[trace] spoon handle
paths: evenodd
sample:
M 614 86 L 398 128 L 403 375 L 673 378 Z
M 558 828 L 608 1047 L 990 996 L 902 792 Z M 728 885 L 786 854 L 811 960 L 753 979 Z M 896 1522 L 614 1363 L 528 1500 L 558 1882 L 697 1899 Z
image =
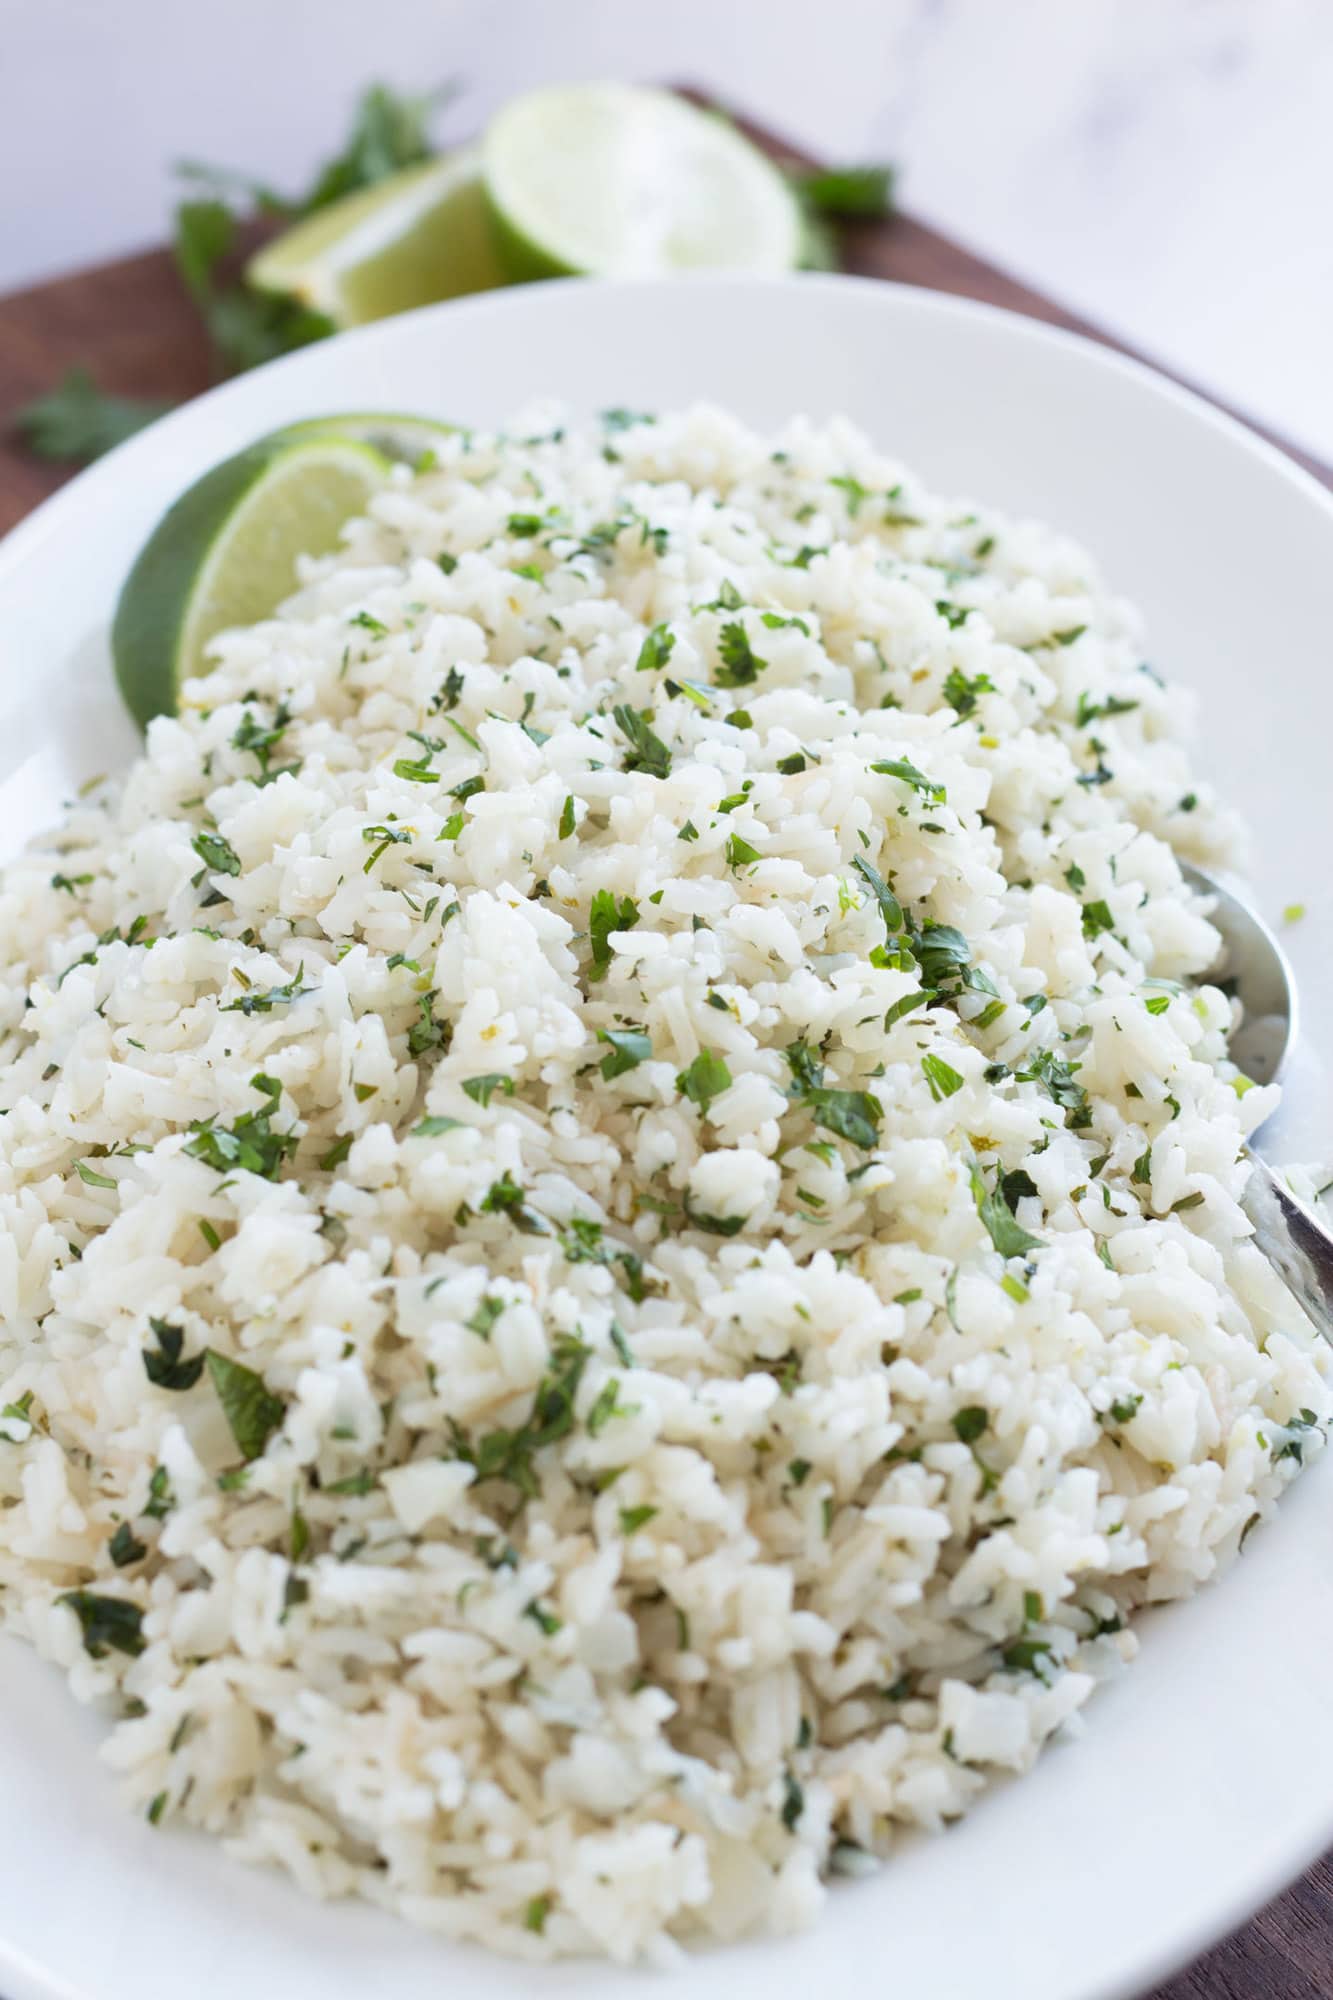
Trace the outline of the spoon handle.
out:
M 1251 1174 L 1241 1203 L 1254 1228 L 1256 1246 L 1267 1256 L 1311 1320 L 1317 1331 L 1333 1343 L 1333 1233 L 1303 1204 L 1293 1196 L 1280 1178 L 1258 1156 L 1250 1155 Z

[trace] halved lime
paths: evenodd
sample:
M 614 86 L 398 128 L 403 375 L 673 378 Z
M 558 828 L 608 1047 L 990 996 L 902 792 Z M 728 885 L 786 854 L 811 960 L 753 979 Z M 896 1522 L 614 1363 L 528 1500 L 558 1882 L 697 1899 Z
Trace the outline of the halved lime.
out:
M 142 726 L 157 714 L 175 712 L 182 682 L 209 670 L 205 647 L 219 631 L 268 617 L 294 588 L 297 555 L 326 553 L 336 547 L 343 524 L 360 511 L 391 470 L 389 458 L 356 439 L 322 436 L 295 439 L 277 434 L 220 463 L 188 489 L 164 515 L 137 558 L 121 591 L 111 632 L 115 670 L 126 703 Z
M 667 92 L 618 83 L 547 87 L 515 99 L 494 118 L 481 145 L 485 185 L 497 221 L 502 257 L 513 278 L 531 278 L 585 272 L 603 275 L 657 275 L 701 266 L 776 273 L 797 267 L 804 249 L 799 207 L 782 173 L 733 126 Z
M 423 304 L 501 285 L 506 277 L 497 255 L 494 228 L 482 190 L 477 151 L 471 149 L 409 168 L 327 206 L 267 244 L 248 261 L 246 280 L 258 290 L 290 296 L 328 316 L 340 327 L 362 324 Z
M 353 412 L 306 418 L 283 427 L 272 438 L 298 441 L 314 438 L 350 439 L 369 446 L 390 460 L 418 468 L 445 436 L 456 433 L 459 427 L 446 421 L 398 412 Z

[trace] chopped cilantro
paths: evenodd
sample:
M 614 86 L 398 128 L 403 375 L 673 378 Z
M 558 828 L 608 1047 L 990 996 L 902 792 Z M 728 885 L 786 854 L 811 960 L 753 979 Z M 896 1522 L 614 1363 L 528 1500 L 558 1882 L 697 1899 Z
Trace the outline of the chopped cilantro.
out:
M 632 1070 L 652 1056 L 652 1044 L 650 1036 L 641 1030 L 608 1030 L 598 1029 L 598 1040 L 608 1044 L 611 1052 L 602 1059 L 600 1067 L 603 1078 L 609 1081 Z
M 714 1098 L 730 1087 L 733 1078 L 725 1061 L 716 1051 L 703 1049 L 685 1070 L 677 1074 L 677 1088 L 705 1114 Z
M 719 668 L 717 674 L 717 686 L 731 688 L 752 684 L 768 663 L 754 653 L 743 625 L 738 621 L 730 621 L 722 626 L 718 639 Z
M 617 899 L 611 890 L 602 889 L 595 893 L 590 904 L 589 931 L 592 950 L 592 964 L 588 974 L 590 980 L 597 981 L 605 977 L 614 956 L 609 940 L 613 933 L 631 930 L 639 921 L 639 906 L 629 897 Z
M 183 1358 L 184 1330 L 159 1318 L 149 1317 L 149 1325 L 158 1343 L 155 1350 L 147 1348 L 143 1349 L 143 1363 L 149 1381 L 163 1390 L 181 1392 L 190 1390 L 198 1383 L 205 1365 L 205 1358 L 203 1354 L 187 1359 Z
M 666 623 L 658 623 L 650 629 L 643 640 L 636 662 L 636 671 L 653 671 L 665 668 L 675 646 L 675 636 Z
M 245 1365 L 210 1348 L 204 1351 L 209 1374 L 236 1444 L 248 1463 L 262 1455 L 271 1437 L 283 1424 L 285 1404 L 269 1391 L 261 1375 Z
M 101 1595 L 81 1589 L 63 1593 L 55 1601 L 70 1608 L 75 1613 L 81 1627 L 85 1650 L 94 1659 L 104 1658 L 110 1649 L 135 1658 L 144 1651 L 146 1643 L 142 1634 L 143 1612 L 138 1606 L 123 1599 Z
M 626 771 L 642 771 L 656 779 L 666 779 L 671 772 L 672 752 L 648 725 L 651 711 L 637 710 L 627 704 L 618 704 L 613 711 L 614 720 L 631 747 L 623 763 Z
M 939 1102 L 951 1096 L 963 1087 L 965 1078 L 942 1058 L 932 1053 L 922 1057 L 921 1066 L 934 1101 Z
M 232 877 L 239 876 L 242 865 L 240 859 L 226 839 L 222 835 L 200 832 L 193 837 L 191 845 L 206 867 L 216 872 Z

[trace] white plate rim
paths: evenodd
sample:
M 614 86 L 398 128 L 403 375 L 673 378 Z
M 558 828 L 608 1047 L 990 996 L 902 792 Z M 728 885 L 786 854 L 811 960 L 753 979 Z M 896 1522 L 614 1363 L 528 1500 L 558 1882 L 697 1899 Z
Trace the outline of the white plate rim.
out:
M 1333 497 L 1311 473 L 1237 417 L 1142 361 L 1072 330 L 1035 320 L 996 305 L 893 282 L 830 274 L 754 279 L 698 274 L 672 281 L 673 287 L 725 296 L 732 291 L 784 291 L 794 283 L 829 294 L 892 296 L 901 312 L 997 326 L 1039 348 L 1077 352 L 1086 364 L 1133 383 L 1138 390 L 1184 412 L 1275 475 L 1333 525 Z M 256 383 L 282 376 L 298 380 L 312 350 L 303 350 L 208 391 L 82 472 L 37 507 L 0 542 L 0 609 L 6 584 L 48 538 L 58 535 L 96 504 L 112 498 L 118 479 L 162 453 L 164 442 L 186 444 L 203 413 L 234 405 L 243 409 Z M 1081 1989 L 1080 2000 L 1116 2000 L 1153 1983 L 1241 1922 L 1316 1857 L 1333 1833 L 1333 1801 L 1296 1815 L 1253 1872 L 1244 1899 L 1233 1897 L 1226 1907 L 1200 1911 L 1170 1944 Z M 382 342 L 388 328 L 438 319 L 440 315 L 479 317 L 510 311 L 514 293 L 504 292 L 449 302 L 342 335 L 336 344 L 348 357 Z M 16 1953 L 0 1938 L 0 1976 L 10 1984 L 4 2000 L 94 2000 Z M 596 289 L 621 294 L 656 290 L 650 281 L 607 282 Z M 548 296 L 589 289 L 589 280 L 556 280 L 540 289 Z M 163 483 L 162 504 L 167 504 L 180 484 Z

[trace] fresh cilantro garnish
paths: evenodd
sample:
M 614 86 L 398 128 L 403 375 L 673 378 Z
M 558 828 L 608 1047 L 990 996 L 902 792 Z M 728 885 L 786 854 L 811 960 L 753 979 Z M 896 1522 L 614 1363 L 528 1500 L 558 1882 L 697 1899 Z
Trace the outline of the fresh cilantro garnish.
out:
M 249 990 L 237 1000 L 226 1004 L 218 1011 L 225 1012 L 239 1011 L 247 1016 L 271 1012 L 275 1006 L 290 1004 L 314 990 L 300 985 L 304 969 L 301 965 L 289 983 L 261 991 Z
M 887 164 L 820 168 L 796 173 L 793 177 L 797 193 L 806 205 L 820 215 L 840 219 L 882 219 L 892 212 L 894 168 Z
M 650 425 L 658 420 L 653 413 L 641 412 L 618 406 L 603 410 L 600 414 L 602 423 L 605 429 L 612 432 L 621 432 L 637 425 Z
M 230 740 L 233 748 L 254 754 L 260 766 L 261 782 L 276 774 L 271 772 L 270 763 L 272 752 L 281 741 L 292 719 L 285 702 L 280 702 L 276 707 L 271 725 L 264 725 L 258 722 L 249 708 L 245 710 L 241 721 Z
M 192 1157 L 201 1159 L 223 1174 L 238 1169 L 272 1180 L 278 1179 L 284 1161 L 295 1153 L 299 1142 L 296 1134 L 274 1132 L 271 1121 L 281 1099 L 281 1085 L 273 1078 L 259 1072 L 250 1079 L 250 1087 L 267 1100 L 260 1110 L 241 1115 L 232 1127 L 219 1126 L 214 1119 L 193 1122 L 190 1127 L 193 1136 L 183 1150 Z
M 535 1462 L 538 1452 L 569 1434 L 574 1424 L 574 1410 L 578 1389 L 591 1349 L 575 1336 L 564 1334 L 557 1336 L 526 1421 L 519 1427 L 486 1432 L 473 1444 L 459 1428 L 453 1434 L 454 1455 L 476 1467 L 478 1480 L 502 1479 L 517 1487 L 520 1493 L 531 1498 L 538 1490 Z
M 210 1348 L 204 1351 L 209 1375 L 236 1444 L 247 1463 L 262 1455 L 271 1437 L 283 1425 L 285 1404 L 269 1391 L 261 1375 L 245 1365 Z
M 921 1067 L 934 1101 L 939 1102 L 951 1096 L 963 1087 L 964 1078 L 941 1057 L 933 1053 L 922 1056 Z
M 389 845 L 409 843 L 413 837 L 412 829 L 387 825 L 372 825 L 362 828 L 362 839 L 373 846 L 373 851 L 363 865 L 363 873 L 368 875 Z
M 503 1073 L 488 1073 L 462 1080 L 462 1090 L 484 1109 L 488 1107 L 496 1091 L 500 1090 L 505 1096 L 514 1096 L 515 1085 L 512 1077 Z
M 1085 691 L 1079 694 L 1076 715 L 1076 726 L 1082 729 L 1101 717 L 1112 717 L 1132 712 L 1140 706 L 1139 701 L 1112 696 L 1097 701 Z M 1066 639 L 1060 643 L 1069 643 Z
M 852 867 L 869 886 L 883 917 L 887 936 L 892 939 L 901 931 L 904 919 L 900 903 L 876 868 L 862 856 L 853 857 Z
M 706 1114 L 713 1099 L 731 1086 L 732 1078 L 725 1060 L 715 1051 L 702 1049 L 686 1069 L 678 1073 L 676 1083 L 681 1093 L 697 1106 L 701 1114 Z
M 873 1094 L 863 1091 L 820 1087 L 806 1091 L 802 1100 L 817 1125 L 832 1132 L 865 1150 L 872 1150 L 878 1143 L 882 1105 Z
M 970 1183 L 978 1214 L 1000 1255 L 1007 1258 L 1045 1247 L 1041 1239 L 1034 1237 L 1019 1225 L 999 1188 L 988 1192 L 979 1165 L 973 1160 L 970 1170 Z
M 182 1392 L 192 1389 L 199 1381 L 205 1365 L 204 1354 L 184 1359 L 184 1329 L 150 1315 L 149 1326 L 156 1339 L 156 1349 L 143 1349 L 143 1364 L 149 1381 L 163 1390 Z
M 14 415 L 14 426 L 35 456 L 58 462 L 87 463 L 103 455 L 172 409 L 172 403 L 151 398 L 123 397 L 99 390 L 84 367 L 70 368 L 52 390 L 21 407 Z
M 844 497 L 848 516 L 854 520 L 857 516 L 863 503 L 871 497 L 870 490 L 864 486 L 860 480 L 850 474 L 829 477 L 828 483 L 841 491 Z
M 408 782 L 426 784 L 438 783 L 439 773 L 426 758 L 401 758 L 394 761 L 392 769 L 394 775 Z
M 485 1341 L 489 1341 L 491 1330 L 506 1309 L 506 1301 L 496 1296 L 484 1295 L 473 1313 L 464 1323 L 467 1329 Z
M 146 1642 L 142 1634 L 143 1613 L 140 1607 L 128 1601 L 83 1590 L 75 1590 L 61 1594 L 55 1601 L 70 1608 L 75 1613 L 81 1627 L 85 1650 L 94 1659 L 104 1658 L 110 1649 L 131 1657 L 138 1657 L 145 1649 Z
M 647 1296 L 643 1262 L 636 1253 L 616 1243 L 605 1240 L 602 1225 L 591 1218 L 574 1217 L 568 1227 L 560 1232 L 560 1244 L 566 1260 L 573 1264 L 592 1263 L 617 1271 L 628 1295 L 637 1304 Z M 613 1324 L 611 1339 L 626 1366 L 634 1365 L 621 1348 L 624 1337 Z
M 873 773 L 892 776 L 907 784 L 930 803 L 935 804 L 945 803 L 947 799 L 946 788 L 930 779 L 906 758 L 875 761 L 869 767 Z
M 410 1056 L 419 1057 L 434 1049 L 447 1050 L 451 1038 L 452 1030 L 449 1024 L 438 1019 L 433 1012 L 433 1003 L 437 995 L 434 988 L 419 996 L 418 1002 L 419 1016 L 407 1032 L 407 1046 Z
M 754 653 L 743 625 L 738 621 L 730 621 L 722 626 L 718 639 L 719 665 L 716 678 L 718 687 L 733 688 L 753 683 L 768 663 Z
M 596 892 L 590 902 L 589 933 L 592 950 L 592 963 L 587 977 L 594 982 L 605 977 L 614 955 L 609 941 L 612 933 L 626 931 L 635 927 L 639 920 L 639 907 L 629 896 L 617 900 L 613 892 L 604 889 Z
M 192 837 L 191 846 L 207 868 L 230 877 L 240 876 L 242 863 L 228 841 L 221 834 L 201 832 Z
M 550 1235 L 550 1227 L 545 1218 L 528 1205 L 525 1190 L 512 1177 L 507 1168 L 500 1179 L 492 1183 L 480 1205 L 481 1213 L 506 1217 L 520 1232 L 530 1235 Z
M 130 1523 L 123 1520 L 107 1544 L 107 1553 L 113 1565 L 118 1568 L 125 1568 L 142 1560 L 148 1553 L 147 1546 L 137 1538 Z
M 600 1066 L 602 1077 L 608 1081 L 632 1070 L 652 1056 L 652 1044 L 650 1036 L 641 1030 L 598 1029 L 598 1040 L 608 1044 L 611 1052 L 602 1059 Z
M 659 623 L 651 628 L 644 638 L 636 662 L 636 671 L 660 670 L 666 666 L 676 643 L 675 636 L 666 623 Z
M 640 711 L 627 704 L 618 704 L 613 710 L 614 720 L 631 747 L 623 763 L 626 771 L 642 771 L 657 779 L 666 779 L 671 772 L 672 753 L 666 744 L 654 733 L 649 722 L 651 711 Z
M 981 695 L 995 691 L 994 684 L 988 675 L 982 672 L 970 677 L 955 666 L 951 668 L 944 681 L 942 691 L 945 701 L 954 709 L 961 720 L 969 717 L 976 709 Z
M 1086 1090 L 1074 1081 L 1077 1065 L 1072 1065 L 1049 1049 L 1044 1049 L 1037 1054 L 1026 1069 L 1014 1072 L 1016 1080 L 1022 1082 L 1036 1081 L 1044 1087 L 1054 1102 L 1066 1112 L 1066 1123 L 1074 1130 L 1084 1129 L 1092 1123 L 1091 1107 Z
M 816 1125 L 833 1132 L 865 1150 L 872 1150 L 878 1143 L 878 1129 L 883 1110 L 879 1100 L 869 1092 L 825 1087 L 823 1083 L 824 1066 L 807 1043 L 799 1040 L 787 1046 L 784 1053 L 793 1078 L 791 1097 L 810 1112 Z

